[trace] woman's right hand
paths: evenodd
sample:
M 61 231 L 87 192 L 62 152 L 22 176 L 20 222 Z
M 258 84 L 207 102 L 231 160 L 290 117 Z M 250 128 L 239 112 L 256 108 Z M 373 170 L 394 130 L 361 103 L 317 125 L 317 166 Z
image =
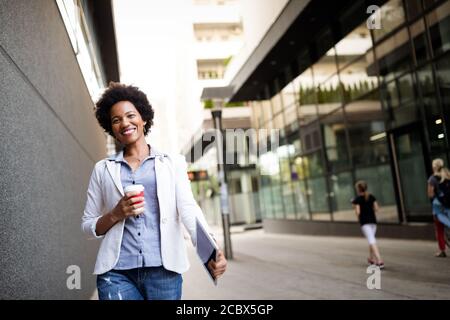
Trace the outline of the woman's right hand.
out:
M 131 216 L 137 216 L 144 212 L 145 201 L 144 197 L 140 196 L 141 197 L 135 197 L 141 193 L 137 191 L 133 191 L 125 194 L 125 196 L 118 202 L 116 206 L 111 213 L 113 217 L 119 221 L 127 218 Z

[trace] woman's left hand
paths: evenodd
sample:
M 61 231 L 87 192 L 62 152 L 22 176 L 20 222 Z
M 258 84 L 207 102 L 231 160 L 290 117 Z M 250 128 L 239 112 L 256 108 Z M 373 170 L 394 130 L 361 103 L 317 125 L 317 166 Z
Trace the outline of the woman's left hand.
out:
M 227 265 L 227 261 L 222 251 L 220 250 L 218 251 L 217 260 L 215 261 L 211 260 L 208 264 L 208 268 L 212 271 L 214 278 L 216 279 L 222 275 L 226 270 Z

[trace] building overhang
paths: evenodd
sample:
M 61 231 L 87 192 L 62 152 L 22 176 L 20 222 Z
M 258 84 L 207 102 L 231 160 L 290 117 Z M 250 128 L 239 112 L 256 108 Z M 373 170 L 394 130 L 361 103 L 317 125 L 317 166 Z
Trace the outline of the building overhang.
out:
M 230 83 L 233 91 L 229 98 L 230 102 L 260 100 L 270 98 L 304 70 L 321 57 L 332 45 L 340 40 L 349 32 L 368 19 L 367 8 L 372 5 L 381 6 L 386 0 L 342 0 L 336 1 L 314 0 L 290 0 L 286 5 L 276 20 L 267 32 L 261 41 Z M 317 39 L 325 30 L 329 30 L 334 41 L 328 48 Z M 342 17 L 347 17 L 345 29 L 339 21 Z

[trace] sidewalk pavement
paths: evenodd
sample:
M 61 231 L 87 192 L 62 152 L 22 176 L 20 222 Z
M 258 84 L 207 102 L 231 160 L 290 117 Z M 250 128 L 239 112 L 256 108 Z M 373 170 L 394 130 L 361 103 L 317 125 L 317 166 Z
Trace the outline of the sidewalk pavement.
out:
M 188 242 L 188 249 L 191 266 L 190 270 L 184 274 L 183 299 L 204 299 L 208 300 L 223 299 L 227 300 L 234 299 L 393 299 L 450 299 L 450 258 L 437 258 L 433 256 L 437 249 L 437 243 L 431 241 L 378 239 L 378 244 L 386 266 L 381 272 L 381 289 L 367 289 L 367 278 L 372 275 L 367 273 L 368 244 L 362 236 L 358 238 L 272 234 L 265 233 L 263 229 L 245 231 L 234 228 L 231 235 L 234 259 L 229 261 L 227 272 L 219 279 L 217 288 L 212 284 L 198 258 L 192 245 Z M 221 244 L 223 239 L 220 229 L 216 229 L 216 235 Z

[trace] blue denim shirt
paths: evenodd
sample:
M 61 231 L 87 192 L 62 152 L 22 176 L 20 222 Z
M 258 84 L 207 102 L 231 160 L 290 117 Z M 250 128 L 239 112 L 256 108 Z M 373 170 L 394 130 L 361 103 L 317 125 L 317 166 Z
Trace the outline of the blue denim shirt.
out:
M 156 189 L 155 159 L 155 155 L 152 148 L 149 155 L 142 163 L 134 173 L 127 162 L 123 157 L 123 151 L 116 155 L 115 161 L 121 163 L 121 181 L 123 188 L 132 184 L 141 184 L 144 186 L 145 212 L 136 217 L 126 218 L 120 252 L 119 259 L 114 269 L 119 270 L 125 270 L 142 267 L 161 266 L 162 264 L 160 241 L 160 227 L 159 223 L 160 217 L 159 207 Z

